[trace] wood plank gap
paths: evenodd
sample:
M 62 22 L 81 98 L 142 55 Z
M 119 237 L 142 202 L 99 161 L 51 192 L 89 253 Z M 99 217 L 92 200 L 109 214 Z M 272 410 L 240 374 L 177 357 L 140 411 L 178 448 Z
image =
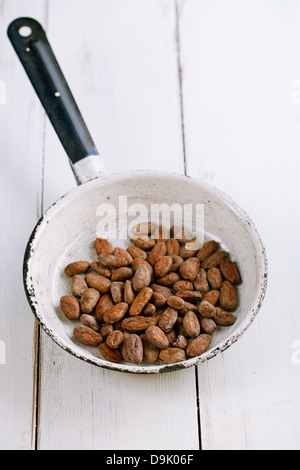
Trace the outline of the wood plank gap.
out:
M 198 432 L 199 450 L 202 450 L 202 445 L 201 430 L 200 411 L 200 404 L 199 385 L 198 368 L 199 367 L 195 366 L 195 374 L 196 394 L 196 404 L 197 416 Z
M 45 151 L 46 145 L 46 125 L 47 117 L 46 113 L 44 113 L 43 118 L 43 126 L 42 147 L 42 161 L 41 182 L 41 200 L 40 209 L 41 213 L 40 215 L 41 217 L 44 212 L 44 200 L 45 180 L 45 157 L 46 149 Z
M 177 57 L 178 77 L 179 83 L 180 105 L 181 120 L 182 138 L 183 153 L 184 163 L 184 174 L 187 175 L 186 154 L 185 130 L 184 117 L 183 97 L 182 74 L 181 52 L 180 31 L 180 15 L 179 11 L 178 0 L 174 0 L 175 11 L 176 15 L 176 43 Z
M 176 17 L 176 44 L 177 56 L 178 78 L 179 82 L 180 104 L 181 119 L 182 139 L 183 150 L 184 166 L 184 174 L 187 175 L 186 152 L 185 126 L 184 116 L 183 95 L 183 77 L 182 70 L 181 51 L 180 28 L 180 14 L 179 9 L 178 0 L 174 0 L 175 9 Z M 197 423 L 198 427 L 198 434 L 199 450 L 202 450 L 201 433 L 200 408 L 200 404 L 198 374 L 198 369 L 199 368 L 195 367 L 195 375 L 196 397 Z
M 36 438 L 37 432 L 36 434 L 37 424 L 37 405 L 38 383 L 38 374 L 39 352 L 39 326 L 36 320 L 34 328 L 34 353 L 33 376 L 33 395 L 32 414 L 31 437 L 31 447 L 36 449 Z
M 35 395 L 35 430 L 34 449 L 38 451 L 39 445 L 39 417 L 40 405 L 41 401 L 40 399 L 41 389 L 40 385 L 41 375 L 41 328 L 39 324 L 37 324 L 36 343 L 35 377 L 36 386 Z M 41 185 L 41 191 L 40 216 L 42 216 L 44 212 L 44 201 L 45 179 L 45 166 L 46 144 L 46 135 L 47 115 L 45 111 L 43 114 L 42 157 Z M 49 0 L 45 0 L 45 4 L 44 25 L 42 25 L 47 34 L 49 19 Z
M 45 165 L 46 143 L 46 125 L 47 117 L 46 112 L 44 112 L 43 123 L 43 129 L 42 150 L 42 171 L 41 192 L 41 215 L 43 214 L 44 210 L 44 197 L 45 175 Z M 48 29 L 49 19 L 49 0 L 45 0 L 45 13 L 44 24 L 43 26 L 47 34 Z
M 34 441 L 34 450 L 38 450 L 38 439 L 39 417 L 39 413 L 40 391 L 40 340 L 41 335 L 40 330 L 40 326 L 36 320 L 35 331 L 35 351 L 34 374 L 34 401 L 32 423 L 32 445 Z

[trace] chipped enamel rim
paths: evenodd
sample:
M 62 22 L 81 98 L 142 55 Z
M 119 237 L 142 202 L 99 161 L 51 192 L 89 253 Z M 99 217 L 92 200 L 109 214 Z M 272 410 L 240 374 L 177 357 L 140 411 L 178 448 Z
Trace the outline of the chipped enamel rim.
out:
M 35 294 L 32 278 L 31 261 L 32 255 L 35 250 L 35 242 L 42 233 L 43 227 L 68 198 L 73 198 L 77 190 L 76 198 L 80 195 L 80 191 L 86 191 L 87 186 L 101 180 L 109 179 L 112 184 L 117 180 L 123 177 L 133 176 L 132 172 L 124 172 L 104 176 L 100 178 L 96 178 L 73 189 L 60 198 L 45 212 L 36 225 L 30 237 L 25 251 L 23 265 L 23 279 L 25 292 L 30 306 L 36 318 L 43 329 L 60 347 L 74 356 L 88 363 L 107 369 L 123 372 L 142 374 L 148 374 L 168 372 L 185 369 L 202 363 L 214 357 L 218 354 L 224 351 L 238 340 L 245 332 L 253 322 L 261 307 L 266 293 L 268 277 L 268 265 L 266 249 L 259 233 L 254 223 L 245 211 L 226 194 L 213 186 L 196 179 L 176 173 L 153 171 L 135 171 L 134 175 L 137 176 L 165 177 L 175 184 L 179 180 L 192 181 L 209 191 L 215 193 L 219 199 L 229 206 L 239 215 L 241 224 L 246 224 L 254 242 L 257 254 L 260 261 L 259 270 L 259 274 L 260 282 L 251 309 L 239 327 L 224 341 L 200 356 L 188 359 L 179 363 L 163 365 L 144 366 L 112 363 L 97 357 L 91 359 L 85 356 L 84 352 L 79 354 L 61 341 L 45 320 L 42 313 L 39 310 L 39 304 Z

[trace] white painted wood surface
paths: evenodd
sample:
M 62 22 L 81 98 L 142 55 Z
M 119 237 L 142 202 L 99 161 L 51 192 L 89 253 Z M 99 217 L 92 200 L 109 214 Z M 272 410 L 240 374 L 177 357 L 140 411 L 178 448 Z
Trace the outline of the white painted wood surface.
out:
M 299 384 L 300 364 L 292 360 L 293 343 L 300 339 L 300 318 L 298 310 L 299 257 L 296 246 L 299 231 L 300 113 L 297 83 L 300 78 L 300 6 L 297 0 L 287 2 L 247 0 L 78 0 L 0 0 L 0 79 L 6 84 L 6 104 L 0 104 L 0 149 L 2 165 L 0 190 L 1 304 L 0 341 L 6 345 L 6 362 L 0 366 L 0 449 L 199 449 L 300 449 L 299 423 L 300 415 Z M 110 173 L 133 169 L 166 169 L 200 178 L 224 190 L 238 202 L 255 221 L 264 239 L 269 257 L 269 287 L 262 310 L 252 326 L 240 340 L 225 352 L 197 368 L 156 377 L 135 376 L 105 371 L 83 363 L 64 352 L 37 328 L 23 292 L 22 277 L 22 258 L 28 237 L 40 213 L 76 184 L 64 153 L 6 36 L 7 25 L 18 16 L 31 16 L 41 21 L 47 30 L 50 41 Z

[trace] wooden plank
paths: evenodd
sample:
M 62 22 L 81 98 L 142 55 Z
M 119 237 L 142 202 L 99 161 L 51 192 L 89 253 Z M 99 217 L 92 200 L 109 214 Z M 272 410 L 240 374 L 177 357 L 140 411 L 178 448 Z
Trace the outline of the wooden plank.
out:
M 216 186 L 230 194 L 254 219 L 265 241 L 269 257 L 270 271 L 267 296 L 261 312 L 255 322 L 242 338 L 226 352 L 198 368 L 200 403 L 201 435 L 203 449 L 249 449 L 299 449 L 299 365 L 291 361 L 293 340 L 299 340 L 300 322 L 297 300 L 299 272 L 298 254 L 294 253 L 299 231 L 299 218 L 294 216 L 299 212 L 298 184 L 300 171 L 299 106 L 293 87 L 300 76 L 299 47 L 299 2 L 245 1 L 214 1 L 184 0 L 179 2 L 180 37 L 187 169 L 188 173 Z
M 99 148 L 106 161 L 109 173 L 128 170 L 145 169 L 183 171 L 183 160 L 177 61 L 175 38 L 176 21 L 173 1 L 167 0 L 108 0 L 52 0 L 49 5 L 49 37 L 78 103 Z M 64 352 L 43 333 L 41 347 L 40 392 L 38 449 L 197 449 L 198 445 L 195 375 L 195 369 L 158 376 L 137 376 L 102 370 L 81 362 Z M 47 207 L 75 184 L 64 153 L 52 129 L 47 123 L 44 199 L 44 206 Z
M 43 135 L 43 114 L 35 98 L 30 84 L 6 35 L 7 26 L 18 16 L 34 16 L 38 19 L 45 21 L 45 1 L 31 0 L 24 2 L 20 0 L 1 0 L 0 5 L 0 79 L 4 84 L 6 97 L 0 101 L 1 148 L 2 166 L 1 170 L 0 201 L 1 223 L 0 240 L 1 254 L 0 258 L 1 284 L 1 318 L 0 339 L 5 348 L 4 360 L 0 360 L 0 449 L 27 450 L 35 447 L 35 415 L 37 327 L 24 293 L 22 278 L 22 264 L 25 248 L 30 234 L 40 215 L 41 201 L 41 187 Z

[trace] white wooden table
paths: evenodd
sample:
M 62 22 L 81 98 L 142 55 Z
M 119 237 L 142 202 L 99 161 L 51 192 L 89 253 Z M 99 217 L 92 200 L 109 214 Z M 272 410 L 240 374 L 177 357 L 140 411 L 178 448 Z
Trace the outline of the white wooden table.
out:
M 0 349 L 0 449 L 158 449 L 207 450 L 300 449 L 300 388 L 300 314 L 299 301 L 300 257 L 298 248 L 300 225 L 299 211 L 300 191 L 300 1 L 294 0 L 136 0 L 0 0 L 0 152 L 1 156 L 0 211 L 1 220 L 0 243 L 1 304 Z M 42 23 L 88 125 L 110 173 L 127 170 L 148 169 L 170 170 L 199 178 L 224 190 L 244 208 L 255 221 L 266 245 L 269 261 L 269 284 L 266 298 L 258 317 L 242 338 L 222 354 L 196 368 L 157 376 L 137 376 L 104 370 L 84 363 L 61 350 L 37 325 L 25 298 L 22 281 L 23 254 L 30 233 L 42 212 L 76 184 L 64 152 L 6 36 L 7 25 L 18 16 L 31 16 Z

